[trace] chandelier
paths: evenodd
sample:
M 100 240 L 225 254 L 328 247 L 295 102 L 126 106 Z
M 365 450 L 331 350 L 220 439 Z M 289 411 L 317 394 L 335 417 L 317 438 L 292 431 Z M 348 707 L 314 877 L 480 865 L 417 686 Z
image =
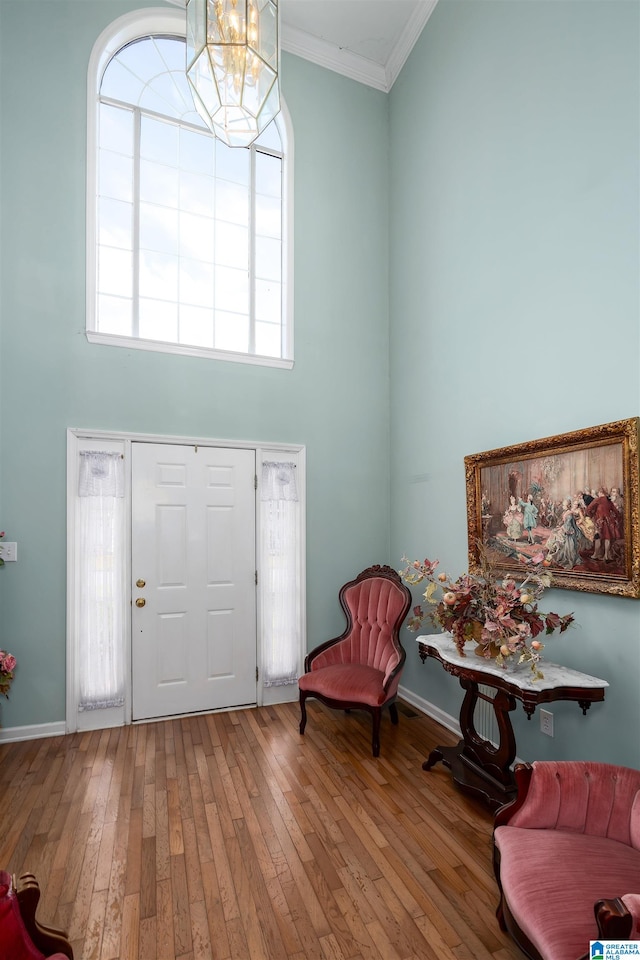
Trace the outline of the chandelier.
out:
M 187 53 L 186 70 L 196 109 L 204 121 L 216 136 L 230 146 L 246 147 L 254 141 L 280 110 L 278 71 L 279 57 L 277 0 L 187 0 Z

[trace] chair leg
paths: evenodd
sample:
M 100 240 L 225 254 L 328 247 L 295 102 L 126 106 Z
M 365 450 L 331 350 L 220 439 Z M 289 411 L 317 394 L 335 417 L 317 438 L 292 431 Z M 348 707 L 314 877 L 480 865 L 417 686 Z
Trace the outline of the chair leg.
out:
M 389 705 L 390 718 L 393 725 L 398 725 L 399 719 L 396 703 L 394 702 Z
M 372 752 L 374 757 L 379 757 L 380 751 L 380 740 L 381 708 L 377 708 L 372 711 L 372 724 L 373 728 L 372 733 Z
M 301 692 L 299 701 L 300 705 L 301 714 L 301 718 L 299 730 L 300 735 L 303 735 L 306 725 L 307 719 L 306 706 L 305 702 L 306 698 L 305 694 Z
M 503 894 L 501 894 L 499 903 L 496 909 L 496 916 L 501 930 L 507 933 L 507 928 L 504 915 L 504 899 Z

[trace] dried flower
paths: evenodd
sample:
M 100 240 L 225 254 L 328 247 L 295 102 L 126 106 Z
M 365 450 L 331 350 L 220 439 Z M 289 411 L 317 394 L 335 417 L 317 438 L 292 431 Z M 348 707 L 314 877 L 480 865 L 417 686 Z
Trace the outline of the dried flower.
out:
M 8 693 L 13 679 L 15 669 L 17 662 L 14 656 L 0 649 L 0 694 L 8 697 Z
M 535 564 L 518 585 L 512 576 L 496 578 L 482 549 L 480 549 L 481 570 L 478 574 L 464 574 L 454 581 L 444 573 L 435 574 L 439 561 L 410 561 L 403 557 L 406 567 L 399 573 L 408 585 L 428 584 L 423 595 L 426 602 L 436 608 L 425 612 L 422 606 L 415 606 L 407 627 L 414 631 L 419 630 L 426 619 L 452 634 L 458 651 L 463 655 L 465 642 L 472 640 L 478 644 L 483 656 L 495 659 L 496 664 L 503 666 L 513 657 L 518 663 L 529 662 L 535 680 L 543 678 L 539 665 L 544 644 L 535 638 L 544 631 L 548 635 L 558 629 L 562 634 L 574 620 L 573 614 L 542 613 L 538 609 L 538 601 L 546 588 L 552 584 L 548 572 L 541 572 L 541 564 Z M 443 592 L 440 597 L 435 596 L 438 588 Z

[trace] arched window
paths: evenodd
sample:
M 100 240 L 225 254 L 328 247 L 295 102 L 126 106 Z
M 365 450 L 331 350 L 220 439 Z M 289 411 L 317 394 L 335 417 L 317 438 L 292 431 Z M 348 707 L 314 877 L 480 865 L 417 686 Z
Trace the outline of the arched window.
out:
M 95 45 L 89 69 L 87 335 L 91 341 L 291 367 L 292 359 L 292 326 L 289 316 L 290 291 L 287 225 L 290 206 L 287 171 L 290 154 L 286 115 L 282 113 L 250 148 L 230 148 L 213 136 L 194 109 L 185 74 L 185 17 L 176 11 L 139 12 L 120 18 L 105 31 Z

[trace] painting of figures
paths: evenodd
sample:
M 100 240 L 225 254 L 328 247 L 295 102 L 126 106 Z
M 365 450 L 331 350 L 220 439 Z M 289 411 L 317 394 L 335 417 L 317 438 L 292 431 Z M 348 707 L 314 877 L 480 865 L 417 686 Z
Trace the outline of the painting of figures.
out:
M 494 570 L 522 570 L 523 566 L 542 565 L 552 574 L 554 586 L 593 592 L 601 592 L 640 597 L 640 552 L 638 528 L 638 417 L 465 457 L 470 569 L 478 571 L 481 549 Z

